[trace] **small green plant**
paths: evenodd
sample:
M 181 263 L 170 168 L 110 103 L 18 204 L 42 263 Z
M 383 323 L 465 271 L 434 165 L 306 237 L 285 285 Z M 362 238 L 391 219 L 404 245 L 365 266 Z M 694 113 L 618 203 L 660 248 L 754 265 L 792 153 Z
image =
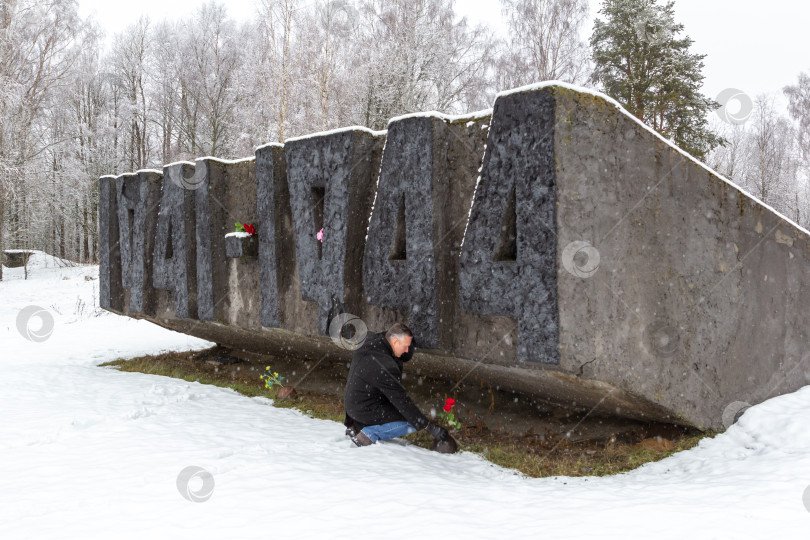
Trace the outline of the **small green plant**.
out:
M 264 380 L 266 389 L 270 389 L 276 385 L 283 387 L 284 377 L 279 375 L 278 372 L 271 372 L 270 366 L 266 366 L 266 370 L 268 373 L 260 375 L 260 378 Z
M 455 405 L 455 400 L 451 398 L 447 398 L 444 406 L 442 411 L 438 415 L 441 419 L 445 421 L 450 427 L 457 429 L 461 429 L 462 425 L 455 417 L 453 412 L 453 408 Z

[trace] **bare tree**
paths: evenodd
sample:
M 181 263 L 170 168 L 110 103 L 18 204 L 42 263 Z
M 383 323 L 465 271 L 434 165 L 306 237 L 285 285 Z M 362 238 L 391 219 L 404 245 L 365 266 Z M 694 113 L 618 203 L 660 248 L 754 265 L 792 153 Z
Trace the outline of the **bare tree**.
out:
M 497 66 L 497 77 L 499 88 L 509 88 L 546 80 L 560 80 L 573 83 L 582 83 L 588 78 L 589 49 L 580 36 L 581 29 L 588 16 L 588 0 L 501 0 L 502 10 L 508 21 L 509 36 L 498 59 Z
M 491 34 L 480 27 L 470 29 L 465 18 L 456 19 L 451 0 L 366 0 L 362 3 L 355 73 L 357 80 L 355 88 L 356 122 L 377 129 L 384 128 L 389 118 L 399 114 L 432 109 L 448 112 L 460 112 L 470 106 L 482 106 Z
M 299 9 L 297 0 L 262 0 L 259 7 L 260 19 L 258 44 L 261 52 L 258 74 L 260 83 L 265 90 L 262 95 L 265 107 L 272 111 L 277 141 L 284 142 L 289 122 L 289 111 L 292 99 L 293 74 L 296 68 L 296 59 L 293 48 L 294 33 L 298 31 Z
M 124 118 L 127 123 L 128 134 L 127 159 L 130 171 L 145 167 L 149 161 L 151 146 L 148 140 L 147 126 L 149 105 L 146 84 L 147 74 L 151 67 L 149 61 L 151 52 L 150 47 L 150 20 L 146 17 L 141 17 L 138 21 L 116 36 L 113 45 L 111 59 L 112 67 L 125 92 L 125 105 Z
M 149 75 L 152 94 L 150 116 L 150 120 L 154 123 L 159 149 L 160 162 L 166 164 L 181 158 L 194 158 L 190 154 L 184 153 L 180 127 L 183 123 L 181 104 L 182 93 L 181 62 L 180 50 L 181 44 L 181 26 L 177 23 L 163 20 L 153 28 L 152 34 L 154 67 Z
M 42 115 L 53 105 L 53 91 L 63 83 L 78 54 L 74 39 L 82 30 L 83 26 L 78 18 L 76 2 L 67 0 L 4 0 L 0 5 L 0 202 L 0 253 L 2 249 L 3 234 L 5 227 L 10 225 L 9 236 L 19 247 L 27 247 L 32 240 L 28 209 L 31 203 L 26 182 L 33 161 L 39 158 L 49 143 L 47 139 L 47 128 Z M 6 224 L 7 203 L 11 206 L 9 220 Z
M 727 142 L 726 146 L 715 149 L 708 157 L 708 163 L 722 174 L 741 186 L 759 199 L 801 224 L 808 219 L 807 206 L 807 186 L 800 174 L 800 163 L 797 132 L 789 120 L 776 111 L 772 96 L 762 94 L 755 99 L 753 112 L 748 122 L 744 124 L 725 126 L 721 123 L 716 127 Z
M 233 114 L 240 101 L 239 93 L 234 91 L 241 58 L 236 24 L 228 16 L 224 5 L 212 1 L 200 7 L 191 20 L 186 22 L 182 50 L 186 58 L 182 65 L 184 69 L 182 77 L 186 113 L 190 113 L 196 120 L 194 124 L 194 133 L 189 133 L 191 144 L 189 150 L 215 155 L 228 155 L 232 150 L 232 122 Z
M 800 171 L 800 177 L 799 182 L 804 194 L 804 205 L 797 201 L 797 208 L 803 208 L 805 221 L 810 227 L 810 198 L 808 194 L 810 182 L 810 75 L 803 72 L 799 74 L 797 84 L 786 86 L 783 90 L 789 101 L 788 112 L 797 124 L 798 142 L 802 158 L 799 165 Z
M 799 126 L 799 142 L 803 156 L 806 161 L 810 161 L 810 75 L 803 73 L 799 73 L 797 84 L 786 86 L 783 90 L 789 101 L 789 113 L 793 119 L 797 121 Z
M 297 40 L 296 46 L 301 60 L 298 64 L 303 79 L 311 82 L 315 106 L 306 108 L 307 116 L 303 129 L 315 131 L 336 127 L 347 120 L 346 107 L 349 96 L 346 88 L 351 85 L 352 74 L 348 68 L 351 55 L 350 38 L 356 35 L 358 26 L 357 11 L 352 2 L 348 0 L 320 0 L 314 4 L 312 11 L 301 13 L 300 22 L 304 39 Z
M 747 184 L 762 201 L 785 209 L 788 190 L 792 188 L 796 178 L 797 164 L 794 151 L 796 138 L 792 127 L 789 122 L 775 111 L 772 97 L 761 95 L 756 98 L 753 118 L 755 123 L 752 131 L 751 148 L 753 161 Z
M 731 124 L 718 121 L 714 118 L 710 128 L 717 133 L 727 141 L 725 146 L 717 146 L 707 157 L 707 163 L 714 169 L 727 178 L 741 185 L 745 183 L 749 176 L 750 166 L 750 136 L 744 124 Z
M 98 203 L 97 180 L 100 176 L 123 169 L 124 158 L 115 146 L 115 136 L 112 124 L 119 119 L 110 117 L 110 86 L 105 80 L 109 76 L 102 71 L 100 46 L 101 30 L 96 24 L 90 24 L 83 38 L 81 52 L 71 76 L 71 84 L 64 96 L 62 111 L 66 132 L 63 136 L 55 135 L 55 139 L 64 141 L 59 147 L 63 147 L 65 167 L 59 174 L 63 188 L 56 193 L 70 194 L 72 214 L 68 222 L 72 227 L 73 248 L 68 255 L 86 263 L 95 262 L 98 231 L 97 224 Z M 69 182 L 71 189 L 66 189 Z

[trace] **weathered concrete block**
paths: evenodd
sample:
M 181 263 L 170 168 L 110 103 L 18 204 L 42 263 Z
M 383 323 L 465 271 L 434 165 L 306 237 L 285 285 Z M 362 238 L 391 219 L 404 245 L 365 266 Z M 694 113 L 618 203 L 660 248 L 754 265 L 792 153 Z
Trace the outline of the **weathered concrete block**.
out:
M 119 243 L 121 254 L 122 286 L 129 291 L 124 295 L 129 297 L 128 313 L 140 316 L 145 315 L 154 316 L 156 312 L 156 297 L 152 279 L 154 240 L 160 196 L 162 174 L 158 171 L 143 170 L 135 173 L 118 176 L 115 182 L 119 231 Z
M 555 101 L 550 89 L 501 96 L 496 100 L 480 177 L 478 182 L 460 254 L 459 284 L 461 306 L 464 310 L 482 314 L 505 315 L 516 319 L 518 324 L 518 360 L 559 364 L 556 265 L 556 174 L 554 154 Z
M 258 241 L 256 235 L 242 236 L 238 236 L 232 233 L 227 233 L 225 237 L 226 257 L 230 258 L 251 257 L 258 257 Z
M 227 324 L 258 330 L 260 329 L 261 296 L 256 292 L 260 290 L 260 274 L 256 240 L 255 236 L 247 242 L 252 245 L 253 255 L 234 258 L 227 257 L 227 253 L 223 253 L 227 267 L 227 281 L 225 291 L 216 290 L 216 295 L 221 294 L 228 299 L 227 304 Z M 255 230 L 258 221 L 256 165 L 255 158 L 226 162 L 225 169 L 227 176 L 227 188 L 224 201 L 230 220 L 227 226 L 229 233 L 234 231 L 236 222 L 253 225 Z
M 117 210 L 116 180 L 114 176 L 104 176 L 99 179 L 99 221 L 99 304 L 101 308 L 120 313 L 123 312 L 123 291 L 121 279 L 121 259 Z
M 445 117 L 416 115 L 402 117 L 389 122 L 388 131 L 363 263 L 363 281 L 368 303 L 396 310 L 418 337 L 418 347 L 450 351 L 453 346 L 453 332 L 456 328 L 455 319 L 457 263 L 456 258 L 475 182 L 474 168 L 481 162 L 479 156 L 483 149 L 482 127 L 487 127 L 488 115 L 451 122 Z M 471 138 L 467 131 L 477 132 Z
M 197 260 L 198 316 L 199 320 L 258 327 L 259 301 L 252 292 L 259 289 L 258 260 L 230 259 L 226 256 L 225 234 L 234 230 L 235 223 L 255 223 L 257 218 L 255 159 L 228 161 L 211 158 L 196 159 L 194 183 L 197 236 Z
M 204 158 L 195 160 L 194 192 L 195 196 L 196 227 L 197 252 L 198 320 L 225 322 L 224 309 L 220 309 L 218 318 L 215 314 L 215 309 L 228 299 L 222 294 L 226 289 L 226 260 L 224 251 L 224 235 L 232 229 L 228 225 L 230 220 L 223 202 L 226 189 L 226 182 L 223 161 L 211 158 Z M 215 295 L 216 290 L 220 290 L 220 295 Z
M 358 309 L 362 299 L 362 264 L 366 232 L 374 191 L 376 172 L 372 165 L 381 153 L 384 137 L 363 129 L 349 129 L 322 135 L 288 140 L 284 145 L 302 296 L 304 300 L 318 303 L 317 333 L 327 336 L 329 314 L 336 303 L 349 305 L 349 310 Z M 318 241 L 316 234 L 323 227 L 323 242 Z
M 172 317 L 197 319 L 196 238 L 196 230 L 194 184 L 195 171 L 193 162 L 179 162 L 165 166 L 161 192 L 161 201 L 158 215 L 153 258 L 153 284 L 155 288 L 171 291 L 173 298 L 173 310 Z
M 552 91 L 556 105 L 555 142 L 558 211 L 557 238 L 561 367 L 585 378 L 603 381 L 647 398 L 672 411 L 673 418 L 708 428 L 723 428 L 723 412 L 734 402 L 758 403 L 773 396 L 795 390 L 810 382 L 810 314 L 805 307 L 810 301 L 810 245 L 807 232 L 665 142 L 604 97 L 556 86 Z
M 306 309 L 301 298 L 300 283 L 297 278 L 297 264 L 284 147 L 276 143 L 256 148 L 256 164 L 259 258 L 261 293 L 261 311 L 260 318 L 262 326 L 273 328 L 287 327 L 295 332 L 295 321 L 305 324 L 311 318 L 306 315 L 296 317 L 301 309 Z

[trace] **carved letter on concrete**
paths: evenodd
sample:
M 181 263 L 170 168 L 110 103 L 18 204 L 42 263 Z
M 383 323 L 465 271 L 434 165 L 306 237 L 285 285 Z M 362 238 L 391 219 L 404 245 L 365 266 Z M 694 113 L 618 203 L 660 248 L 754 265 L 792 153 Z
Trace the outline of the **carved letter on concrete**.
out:
M 261 292 L 261 326 L 277 328 L 281 326 L 281 320 L 279 296 L 279 281 L 289 281 L 293 270 L 284 262 L 292 259 L 292 230 L 283 232 L 285 228 L 284 217 L 289 218 L 289 197 L 286 176 L 286 168 L 283 145 L 273 144 L 261 147 L 256 150 L 257 205 L 259 220 L 257 231 L 259 239 L 259 257 Z M 287 204 L 286 216 L 282 205 Z
M 542 89 L 499 96 L 495 103 L 481 174 L 476 190 L 460 258 L 460 298 L 462 309 L 479 314 L 504 315 L 516 318 L 518 322 L 518 360 L 559 364 L 558 329 L 555 204 L 556 200 L 554 146 L 555 101 L 549 89 Z
M 369 303 L 404 311 L 420 348 L 448 350 L 452 349 L 457 285 L 457 255 L 475 182 L 475 170 L 480 164 L 480 154 L 476 151 L 483 151 L 483 119 L 470 117 L 452 122 L 440 117 L 409 116 L 392 121 L 389 125 L 374 207 L 370 222 L 363 271 L 364 285 Z
M 133 174 L 127 174 L 117 177 L 116 184 L 123 287 L 129 289 L 129 313 L 154 316 L 156 311 L 156 296 L 152 281 L 152 257 L 160 195 L 162 175 L 157 171 L 139 171 Z
M 121 258 L 117 209 L 116 180 L 115 176 L 105 176 L 100 178 L 99 185 L 99 304 L 102 308 L 119 312 L 123 312 L 123 293 L 121 275 Z
M 197 319 L 196 258 L 196 236 L 195 221 L 193 181 L 195 171 L 193 163 L 175 163 L 164 167 L 164 176 L 154 249 L 153 283 L 156 288 L 172 291 L 174 299 L 175 317 Z
M 373 135 L 366 130 L 351 129 L 339 132 L 286 141 L 285 150 L 302 298 L 307 301 L 318 302 L 318 334 L 328 334 L 328 316 L 334 304 L 346 304 L 350 310 L 359 308 L 362 291 L 362 261 L 367 227 L 376 179 L 374 163 L 378 163 L 383 137 Z M 322 245 L 316 236 L 322 226 L 324 231 Z

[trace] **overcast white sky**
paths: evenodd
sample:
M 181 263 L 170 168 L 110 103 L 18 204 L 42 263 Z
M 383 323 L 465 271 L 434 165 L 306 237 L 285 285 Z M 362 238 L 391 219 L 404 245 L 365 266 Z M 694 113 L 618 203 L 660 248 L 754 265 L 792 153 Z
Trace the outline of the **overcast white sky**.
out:
M 693 39 L 692 52 L 706 54 L 704 72 L 705 78 L 703 92 L 713 99 L 725 88 L 737 88 L 754 98 L 757 94 L 766 92 L 779 95 L 777 103 L 784 106 L 781 90 L 786 84 L 794 84 L 800 71 L 810 71 L 810 49 L 807 37 L 810 18 L 810 3 L 803 0 L 770 0 L 766 2 L 751 0 L 675 0 L 676 20 L 685 25 L 685 33 Z M 97 19 L 110 35 L 122 30 L 130 22 L 145 13 L 155 20 L 179 17 L 201 5 L 204 0 L 140 0 L 136 2 L 112 2 L 108 0 L 79 0 L 84 15 L 94 12 Z M 484 22 L 504 31 L 498 0 L 456 0 L 457 11 L 475 22 Z M 232 17 L 242 20 L 252 17 L 255 9 L 255 0 L 226 0 L 226 4 Z M 592 19 L 596 15 L 602 0 L 589 0 Z M 590 36 L 592 23 L 588 23 L 584 37 Z

